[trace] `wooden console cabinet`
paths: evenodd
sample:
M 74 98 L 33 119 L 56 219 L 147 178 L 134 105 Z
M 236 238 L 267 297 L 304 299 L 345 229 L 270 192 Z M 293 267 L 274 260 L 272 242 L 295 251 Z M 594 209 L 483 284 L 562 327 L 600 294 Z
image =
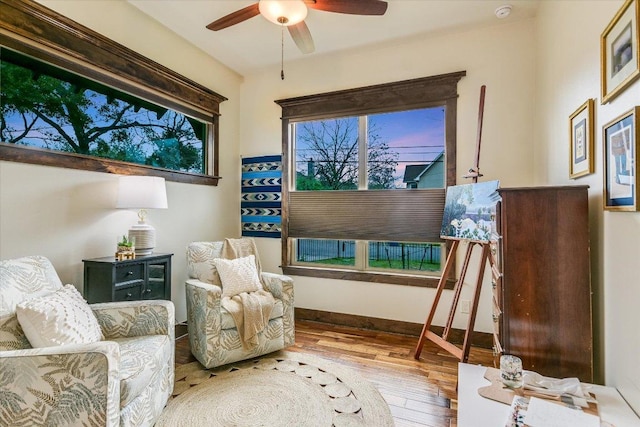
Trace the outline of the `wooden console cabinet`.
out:
M 114 256 L 83 260 L 84 266 L 84 298 L 90 303 L 122 301 L 131 301 L 147 299 L 171 299 L 171 258 L 173 254 L 154 254 L 147 256 L 140 256 L 135 259 L 117 261 Z
M 503 353 L 519 356 L 523 362 L 523 368 L 556 378 L 577 377 L 584 382 L 593 382 L 593 354 L 588 213 L 588 186 L 564 186 L 560 187 L 504 188 L 498 190 L 502 199 L 498 208 L 498 264 L 503 278 L 494 285 L 500 316 L 493 318 L 499 325 L 499 339 Z

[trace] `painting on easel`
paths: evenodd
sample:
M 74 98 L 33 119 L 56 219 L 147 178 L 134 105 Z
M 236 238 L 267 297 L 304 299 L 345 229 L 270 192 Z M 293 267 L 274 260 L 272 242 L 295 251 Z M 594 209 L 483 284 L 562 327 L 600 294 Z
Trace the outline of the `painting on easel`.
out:
M 489 242 L 496 230 L 495 220 L 496 210 L 496 205 L 500 198 L 498 193 L 499 181 L 490 181 L 486 182 L 451 186 L 447 188 L 441 234 L 440 238 L 449 239 L 467 240 L 484 243 Z

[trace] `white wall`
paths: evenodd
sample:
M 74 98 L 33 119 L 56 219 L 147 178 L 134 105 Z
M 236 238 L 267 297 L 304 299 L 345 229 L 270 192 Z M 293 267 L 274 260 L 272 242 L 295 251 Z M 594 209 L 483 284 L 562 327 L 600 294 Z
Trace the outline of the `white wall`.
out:
M 240 76 L 168 31 L 126 2 L 94 0 L 90 1 L 53 0 L 40 3 L 140 53 L 229 98 L 221 104 L 220 155 L 220 173 L 223 178 L 217 187 L 167 182 L 168 210 L 150 210 L 148 220 L 157 230 L 157 252 L 173 252 L 172 299 L 176 305 L 176 319 L 183 322 L 186 318 L 184 283 L 186 272 L 185 248 L 190 241 L 218 239 L 239 234 L 239 215 L 237 206 L 239 183 L 239 144 L 238 140 Z M 51 259 L 64 283 L 74 283 L 81 291 L 83 280 L 82 259 L 114 254 L 116 237 L 125 233 L 138 220 L 135 211 L 115 210 L 117 175 L 0 161 L 0 259 L 36 254 L 44 255 Z
M 598 377 L 602 377 L 602 367 L 606 384 L 618 387 L 640 412 L 640 369 L 637 364 L 640 351 L 640 313 L 638 306 L 640 299 L 640 264 L 640 213 L 606 212 L 602 209 L 603 165 L 603 149 L 602 126 L 621 114 L 640 104 L 640 80 L 627 88 L 625 92 L 608 104 L 600 105 L 600 35 L 622 4 L 622 0 L 609 1 L 567 2 L 542 2 L 537 19 L 538 50 L 537 55 L 536 127 L 535 176 L 537 184 L 589 184 L 592 263 L 592 276 L 594 327 L 596 342 L 596 353 L 604 356 L 598 358 Z M 569 180 L 568 117 L 589 98 L 595 98 L 595 173 L 576 180 Z
M 459 82 L 458 119 L 458 182 L 463 183 L 462 175 L 473 165 L 476 140 L 479 93 L 481 84 L 487 85 L 481 165 L 485 180 L 499 179 L 503 187 L 528 185 L 532 182 L 534 74 L 534 21 L 524 20 L 463 32 L 416 37 L 383 45 L 325 56 L 312 56 L 307 60 L 285 63 L 286 80 L 280 81 L 278 68 L 266 69 L 245 78 L 241 93 L 241 152 L 244 156 L 281 153 L 281 134 L 280 107 L 272 101 L 279 99 L 403 80 L 465 70 L 468 74 Z M 419 323 L 423 323 L 430 309 L 435 292 L 430 289 L 375 283 L 296 277 L 296 306 L 305 308 Z M 280 262 L 280 240 L 258 239 L 264 269 L 277 272 Z M 476 330 L 491 331 L 489 292 L 485 285 Z M 435 323 L 443 326 L 449 308 L 451 291 L 446 291 Z M 466 324 L 466 316 L 457 316 L 453 326 L 463 328 Z M 474 283 L 476 272 L 470 268 L 467 283 Z M 469 290 L 466 285 L 462 298 L 469 299 Z

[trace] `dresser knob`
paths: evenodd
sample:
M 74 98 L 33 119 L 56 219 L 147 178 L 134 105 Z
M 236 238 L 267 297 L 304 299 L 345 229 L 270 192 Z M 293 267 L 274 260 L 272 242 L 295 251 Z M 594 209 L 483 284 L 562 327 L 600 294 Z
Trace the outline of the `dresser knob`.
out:
M 150 293 L 153 291 L 151 289 L 147 289 L 146 288 L 145 293 Z
M 132 294 L 131 293 L 127 293 L 127 298 L 131 298 L 132 296 Z
M 128 271 L 127 274 L 129 276 L 133 275 L 134 274 L 133 271 Z

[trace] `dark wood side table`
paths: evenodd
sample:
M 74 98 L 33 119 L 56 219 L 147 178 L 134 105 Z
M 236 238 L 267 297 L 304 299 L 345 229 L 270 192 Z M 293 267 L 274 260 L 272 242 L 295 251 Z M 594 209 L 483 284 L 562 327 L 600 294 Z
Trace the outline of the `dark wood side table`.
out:
M 84 298 L 90 303 L 122 301 L 131 301 L 147 299 L 171 299 L 171 258 L 174 254 L 153 254 L 146 256 L 140 256 L 135 259 L 117 261 L 113 256 L 83 260 L 84 266 Z

